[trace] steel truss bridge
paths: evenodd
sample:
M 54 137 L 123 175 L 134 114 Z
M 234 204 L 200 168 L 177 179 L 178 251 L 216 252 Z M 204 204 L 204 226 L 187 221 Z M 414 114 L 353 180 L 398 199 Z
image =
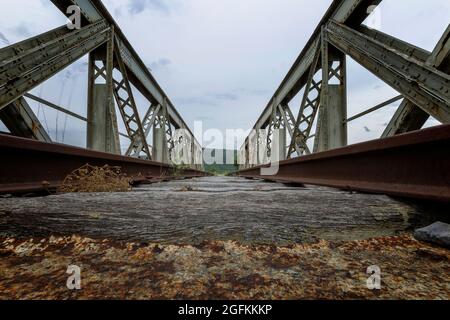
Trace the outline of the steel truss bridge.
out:
M 299 56 L 257 120 L 252 131 L 239 151 L 241 170 L 235 174 L 246 177 L 289 182 L 306 183 L 435 200 L 450 200 L 450 63 L 450 26 L 446 29 L 432 53 L 362 24 L 381 0 L 334 0 Z M 1 135 L 2 163 L 1 191 L 39 188 L 43 180 L 57 184 L 66 174 L 84 162 L 120 164 L 129 173 L 153 178 L 170 167 L 174 148 L 180 147 L 182 162 L 190 166 L 184 170 L 187 177 L 201 175 L 202 149 L 176 109 L 137 54 L 100 0 L 50 0 L 65 14 L 70 5 L 80 6 L 83 26 L 78 30 L 70 30 L 64 26 L 0 50 L 0 117 L 13 136 Z M 28 92 L 86 54 L 89 55 L 87 118 L 78 115 Z M 400 95 L 349 118 L 347 114 L 347 55 L 397 91 Z M 87 150 L 54 144 L 23 97 L 35 100 L 87 122 Z M 402 101 L 379 140 L 348 146 L 347 123 L 386 106 L 398 100 Z M 130 145 L 124 157 L 120 155 L 116 108 L 124 122 Z M 132 84 L 148 101 L 148 110 L 142 118 L 139 114 L 132 90 Z M 303 91 L 299 113 L 295 117 L 288 104 Z M 263 176 L 260 171 L 270 163 L 280 165 L 274 176 Z M 431 116 L 443 124 L 435 128 L 421 129 Z M 174 129 L 185 129 L 183 135 L 174 137 Z M 146 140 L 153 129 L 153 140 L 151 144 Z M 307 147 L 311 139 L 313 147 Z

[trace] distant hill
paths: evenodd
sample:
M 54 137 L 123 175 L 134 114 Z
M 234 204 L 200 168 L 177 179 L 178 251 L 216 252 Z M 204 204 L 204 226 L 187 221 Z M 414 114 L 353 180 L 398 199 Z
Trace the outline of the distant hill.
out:
M 205 171 L 215 174 L 222 175 L 234 172 L 238 170 L 237 159 L 237 150 L 212 149 L 204 149 L 203 154 L 204 152 L 204 167 Z M 210 154 L 212 158 L 220 157 L 220 154 L 223 154 L 223 160 L 219 163 L 207 164 L 205 161 Z M 230 162 L 230 158 L 232 163 L 228 163 L 227 162 L 227 158 L 229 162 Z

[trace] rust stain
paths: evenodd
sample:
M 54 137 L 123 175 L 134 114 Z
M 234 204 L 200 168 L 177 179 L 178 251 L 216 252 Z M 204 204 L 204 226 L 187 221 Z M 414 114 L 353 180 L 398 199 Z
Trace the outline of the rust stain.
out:
M 321 241 L 311 244 L 291 244 L 287 246 L 261 245 L 245 245 L 235 241 L 218 241 L 204 242 L 198 246 L 151 243 L 122 243 L 109 240 L 95 240 L 78 236 L 20 239 L 0 237 L 0 299 L 234 299 L 450 299 L 450 250 L 422 243 L 413 239 L 409 233 L 398 236 L 384 237 L 354 241 Z M 366 286 L 366 268 L 373 264 L 380 265 L 382 272 L 382 289 L 377 291 L 368 290 Z M 81 267 L 82 290 L 72 292 L 66 288 L 67 268 L 71 263 Z

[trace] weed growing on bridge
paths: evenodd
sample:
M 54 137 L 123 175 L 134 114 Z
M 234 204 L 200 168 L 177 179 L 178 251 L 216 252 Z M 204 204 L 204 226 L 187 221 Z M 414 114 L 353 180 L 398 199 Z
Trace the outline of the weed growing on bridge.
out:
M 74 192 L 80 193 L 85 192 L 122 192 L 131 191 L 130 180 L 125 174 L 121 173 L 120 167 L 113 167 L 106 165 L 102 167 L 92 166 L 87 164 L 74 171 L 67 176 L 58 191 L 65 193 Z

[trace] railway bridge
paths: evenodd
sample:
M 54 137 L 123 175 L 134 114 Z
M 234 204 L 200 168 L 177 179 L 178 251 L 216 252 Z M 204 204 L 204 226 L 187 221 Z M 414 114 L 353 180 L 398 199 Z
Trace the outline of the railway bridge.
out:
M 49 0 L 71 21 L 66 25 L 0 49 L 0 119 L 10 132 L 0 133 L 0 298 L 157 298 L 288 299 L 307 298 L 449 298 L 448 250 L 413 240 L 411 231 L 439 220 L 447 222 L 450 201 L 450 24 L 431 52 L 364 25 L 366 20 L 383 0 L 334 0 L 291 68 L 259 116 L 231 163 L 237 168 L 227 176 L 215 176 L 207 172 L 204 159 L 206 151 L 109 12 L 101 0 Z M 33 94 L 34 89 L 87 54 L 88 58 L 86 116 L 71 111 L 66 107 Z M 349 115 L 347 109 L 348 56 L 399 93 L 390 99 L 359 114 Z M 86 148 L 81 148 L 54 142 L 30 106 L 31 100 L 86 123 Z M 350 145 L 347 124 L 398 101 L 402 101 L 379 139 Z M 67 291 L 61 281 L 68 263 L 81 265 L 84 291 Z M 383 272 L 383 290 L 376 294 L 365 287 L 368 267 Z M 139 114 L 137 94 L 145 98 L 145 113 Z M 440 122 L 437 127 L 423 128 L 430 117 Z M 293 101 L 300 100 L 299 114 L 294 114 Z M 79 187 L 82 181 L 93 184 Z
M 238 153 L 239 176 L 305 184 L 319 185 L 370 192 L 442 201 L 450 200 L 449 178 L 450 94 L 450 26 L 444 33 L 434 50 L 430 52 L 389 35 L 367 27 L 363 23 L 382 0 L 334 0 L 304 48 L 266 106 Z M 72 21 L 68 24 L 0 50 L 0 118 L 11 133 L 0 135 L 2 158 L 0 190 L 4 193 L 56 188 L 66 175 L 84 164 L 120 166 L 124 172 L 140 181 L 170 176 L 171 167 L 181 165 L 184 177 L 204 176 L 202 148 L 175 107 L 127 39 L 102 2 L 97 0 L 52 0 L 53 4 Z M 88 69 L 87 118 L 29 92 L 36 87 L 85 55 L 89 56 Z M 352 117 L 347 114 L 347 56 L 351 58 L 397 91 L 399 95 Z M 28 103 L 31 99 L 87 123 L 86 150 L 53 143 Z M 400 105 L 379 140 L 348 146 L 347 123 L 399 101 Z M 146 114 L 139 114 L 132 90 L 138 90 L 147 100 L 148 108 Z M 299 113 L 294 115 L 289 105 L 296 95 L 301 95 Z M 432 129 L 421 129 L 430 116 L 443 124 Z M 121 154 L 120 136 L 126 137 L 129 143 L 125 154 Z M 126 132 L 118 132 L 118 118 L 122 119 Z

